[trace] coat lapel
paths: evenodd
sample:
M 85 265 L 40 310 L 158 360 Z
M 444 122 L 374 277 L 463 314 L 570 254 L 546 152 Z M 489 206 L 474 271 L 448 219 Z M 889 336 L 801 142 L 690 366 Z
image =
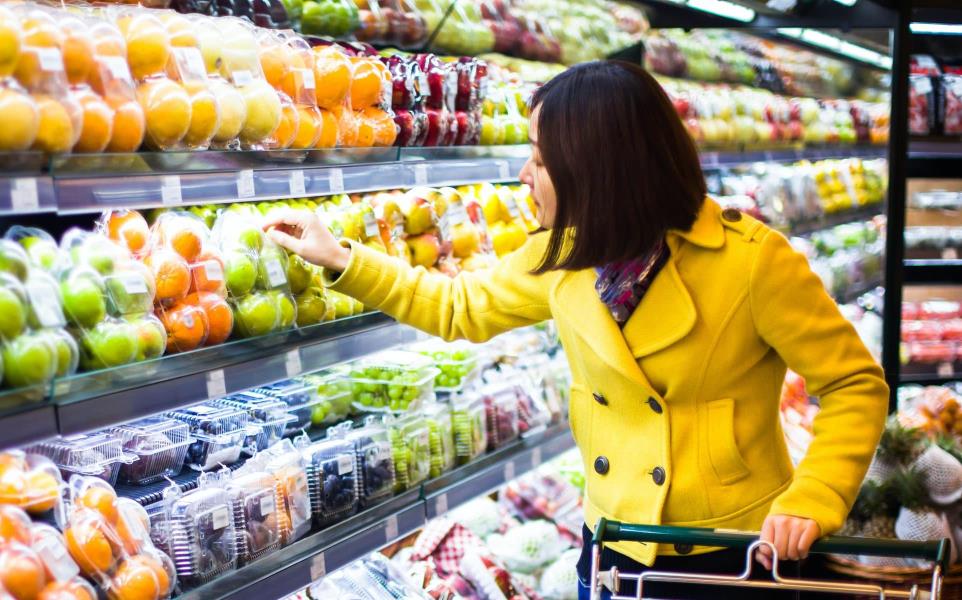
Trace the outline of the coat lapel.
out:
M 694 326 L 696 319 L 696 310 L 690 294 L 681 279 L 673 257 L 665 265 L 655 278 L 646 294 L 625 325 L 623 335 L 632 353 L 633 357 L 637 359 L 661 350 L 683 338 Z

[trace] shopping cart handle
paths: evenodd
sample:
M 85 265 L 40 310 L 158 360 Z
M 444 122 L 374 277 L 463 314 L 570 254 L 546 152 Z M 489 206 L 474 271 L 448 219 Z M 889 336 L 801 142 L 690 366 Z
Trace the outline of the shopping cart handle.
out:
M 623 541 L 644 542 L 663 544 L 675 544 L 746 549 L 759 538 L 759 534 L 713 529 L 627 524 L 602 518 L 598 522 L 593 538 L 595 544 Z M 924 559 L 941 564 L 945 573 L 950 557 L 950 546 L 948 540 L 920 542 L 872 538 L 842 537 L 825 537 L 813 545 L 809 552 L 823 554 L 845 554 Z

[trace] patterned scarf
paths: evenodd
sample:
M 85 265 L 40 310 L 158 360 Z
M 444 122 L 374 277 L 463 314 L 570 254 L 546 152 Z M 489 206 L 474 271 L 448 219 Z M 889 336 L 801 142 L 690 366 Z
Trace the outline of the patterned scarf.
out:
M 663 239 L 644 257 L 628 261 L 614 262 L 596 269 L 598 276 L 595 287 L 602 301 L 608 308 L 615 321 L 621 326 L 627 321 L 649 288 L 655 277 L 667 261 L 670 253 L 666 243 Z

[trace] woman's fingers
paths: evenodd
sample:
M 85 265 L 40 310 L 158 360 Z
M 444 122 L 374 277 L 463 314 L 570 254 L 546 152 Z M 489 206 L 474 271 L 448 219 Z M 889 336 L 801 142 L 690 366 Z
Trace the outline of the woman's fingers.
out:
M 807 525 L 799 541 L 799 548 L 800 558 L 803 559 L 807 558 L 809 551 L 814 543 L 819 539 L 821 532 L 820 526 L 814 521 L 809 520 Z
M 304 230 L 317 217 L 312 212 L 303 210 L 282 209 L 273 211 L 267 215 L 262 223 L 262 227 L 265 231 L 276 228 L 281 227 L 286 229 L 292 227 Z
M 764 522 L 760 539 L 772 544 L 780 560 L 801 560 L 806 558 L 811 547 L 820 536 L 820 527 L 815 521 L 799 517 L 780 515 L 770 515 Z M 758 561 L 767 569 L 772 569 L 772 550 L 767 546 L 763 546 L 758 553 Z
M 277 228 L 267 230 L 266 235 L 275 243 L 294 253 L 299 254 L 302 252 L 303 241 L 298 237 L 293 236 Z
M 759 549 L 756 555 L 759 563 L 766 569 L 770 570 L 772 567 L 772 555 L 771 548 L 767 545 L 762 545 Z M 764 521 L 760 538 L 763 541 L 773 543 L 775 534 L 775 524 L 772 517 L 768 517 Z

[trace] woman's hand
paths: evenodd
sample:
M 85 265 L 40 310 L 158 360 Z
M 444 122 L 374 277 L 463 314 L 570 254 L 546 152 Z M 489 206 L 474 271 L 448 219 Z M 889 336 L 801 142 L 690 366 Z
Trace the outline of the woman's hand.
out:
M 350 249 L 342 246 L 313 212 L 304 210 L 283 209 L 269 214 L 264 222 L 263 227 L 270 239 L 287 249 L 299 255 L 310 263 L 341 273 L 346 269 L 350 255 Z
M 784 515 L 769 515 L 764 522 L 760 539 L 771 543 L 775 546 L 779 560 L 791 560 L 795 561 L 807 558 L 809 549 L 821 535 L 820 527 L 814 520 Z M 772 552 L 768 546 L 762 546 L 756 555 L 760 564 L 770 570 L 772 566 Z

